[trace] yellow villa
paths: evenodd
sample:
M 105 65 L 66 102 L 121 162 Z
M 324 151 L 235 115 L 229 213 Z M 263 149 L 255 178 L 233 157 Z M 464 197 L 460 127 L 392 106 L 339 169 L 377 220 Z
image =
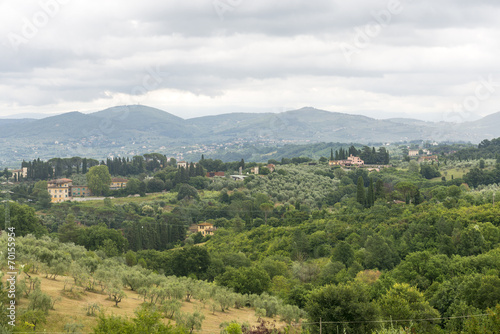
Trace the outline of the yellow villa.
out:
M 115 190 L 123 188 L 125 188 L 128 181 L 126 178 L 112 178 L 111 182 L 110 187 L 111 190 Z
M 51 197 L 51 203 L 57 203 L 71 200 L 71 193 L 72 179 L 61 178 L 63 179 L 59 179 L 48 181 L 47 188 L 48 186 L 48 191 Z
M 215 230 L 216 230 L 216 226 L 215 228 L 214 225 L 210 223 L 205 222 L 197 225 L 198 231 L 199 232 L 204 236 L 209 235 L 213 235 Z

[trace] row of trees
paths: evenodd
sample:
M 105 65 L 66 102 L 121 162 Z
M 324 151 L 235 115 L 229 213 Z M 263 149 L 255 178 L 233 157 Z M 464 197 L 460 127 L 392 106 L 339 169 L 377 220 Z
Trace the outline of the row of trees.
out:
M 354 146 L 350 146 L 349 149 L 345 149 L 341 148 L 338 150 L 336 150 L 334 155 L 333 148 L 331 151 L 330 160 L 345 160 L 351 155 L 360 157 L 366 164 L 382 164 L 387 165 L 389 162 L 389 152 L 383 147 L 379 147 L 378 151 L 373 147 L 364 146 L 362 149 L 358 150 Z
M 479 144 L 475 147 L 471 147 L 462 149 L 450 155 L 451 159 L 463 161 L 485 159 L 495 159 L 500 163 L 500 138 L 495 138 L 491 140 L 485 139 Z
M 165 155 L 158 153 L 148 153 L 141 156 L 134 156 L 132 159 L 128 158 L 108 158 L 105 163 L 112 175 L 122 175 L 120 176 L 137 175 L 146 172 L 153 172 L 161 169 L 167 166 L 171 166 L 176 167 L 176 159 L 172 158 L 168 159 Z
M 27 167 L 27 180 L 48 180 L 54 178 L 69 177 L 73 174 L 86 174 L 91 167 L 101 165 L 107 166 L 109 171 L 112 175 L 118 175 L 123 176 L 136 175 L 147 172 L 152 172 L 168 166 L 176 166 L 176 161 L 173 157 L 168 160 L 166 156 L 158 153 L 148 153 L 141 156 L 135 156 L 131 158 L 119 157 L 106 159 L 99 162 L 98 160 L 89 158 L 74 157 L 70 158 L 53 158 L 47 161 L 36 159 L 32 161 L 23 161 L 20 167 Z
M 154 210 L 151 206 L 137 207 L 137 212 L 118 210 L 108 207 L 97 210 L 90 208 L 82 210 L 76 205 L 77 210 L 67 215 L 68 206 L 54 208 L 44 217 L 43 221 L 35 214 L 35 210 L 27 205 L 22 205 L 12 202 L 9 206 L 10 216 L 10 225 L 16 228 L 16 235 L 23 236 L 29 234 L 40 236 L 53 232 L 57 232 L 61 241 L 70 242 L 84 246 L 90 250 L 101 250 L 110 256 L 115 256 L 129 250 L 154 249 L 163 250 L 172 248 L 175 244 L 185 239 L 188 223 L 178 217 L 178 215 L 166 213 L 156 215 Z M 5 206 L 0 206 L 0 224 L 5 225 Z
M 172 190 L 175 188 L 179 189 L 182 185 L 190 184 L 199 189 L 205 189 L 209 181 L 205 178 L 203 166 L 191 163 L 188 168 L 180 167 L 181 168 L 168 167 L 156 173 L 153 178 L 146 179 L 142 181 L 134 178 L 129 179 L 125 188 L 115 191 L 114 195 L 140 194 L 144 195 L 146 191 L 152 193 Z M 110 195 L 109 188 L 111 181 L 111 176 L 106 165 L 93 166 L 86 175 L 87 185 L 94 195 Z
M 370 178 L 369 186 L 365 192 L 364 181 L 362 177 L 363 176 L 359 176 L 357 183 L 356 199 L 358 203 L 368 208 L 372 207 L 377 199 L 385 199 L 385 186 L 382 180 L 380 179 L 377 180 L 376 185 L 374 185 L 373 178 Z M 401 186 L 399 189 L 403 188 L 401 183 L 397 184 Z M 419 202 L 414 204 L 421 204 Z M 416 188 L 415 186 L 412 187 Z M 418 189 L 415 190 L 418 191 Z
M 464 181 L 471 186 L 476 187 L 480 185 L 500 184 L 500 163 L 497 163 L 493 170 L 487 170 L 480 168 L 474 168 L 467 173 L 464 177 Z
M 48 180 L 54 178 L 59 178 L 64 176 L 68 177 L 74 173 L 81 174 L 87 173 L 88 169 L 99 164 L 99 160 L 77 157 L 71 158 L 53 158 L 46 162 L 39 159 L 36 159 L 32 161 L 23 161 L 21 165 L 22 168 L 27 168 L 27 180 Z
M 241 167 L 243 170 L 247 167 L 243 158 L 241 161 L 229 162 L 224 162 L 219 159 L 205 159 L 204 155 L 202 155 L 198 163 L 201 166 L 208 172 L 227 171 L 237 171 Z

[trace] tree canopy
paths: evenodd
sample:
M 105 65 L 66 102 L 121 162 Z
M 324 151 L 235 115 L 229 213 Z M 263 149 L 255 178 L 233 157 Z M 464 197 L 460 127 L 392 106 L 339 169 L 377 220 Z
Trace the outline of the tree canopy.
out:
M 91 167 L 86 175 L 88 186 L 94 195 L 102 195 L 106 193 L 109 189 L 111 182 L 111 176 L 109 172 L 108 167 L 104 165 L 97 166 Z

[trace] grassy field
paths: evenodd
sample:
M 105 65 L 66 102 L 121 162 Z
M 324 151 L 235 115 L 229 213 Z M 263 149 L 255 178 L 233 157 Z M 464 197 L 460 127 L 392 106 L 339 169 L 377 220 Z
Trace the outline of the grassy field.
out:
M 166 192 L 164 193 L 157 193 L 149 194 L 143 197 L 124 197 L 112 198 L 111 201 L 113 205 L 121 205 L 129 203 L 134 203 L 139 204 L 144 202 L 153 201 L 164 201 L 169 202 L 172 200 L 177 200 L 177 192 Z M 200 198 L 206 200 L 215 199 L 219 197 L 220 193 L 215 191 L 204 190 L 199 192 Z M 94 207 L 103 207 L 105 206 L 104 202 L 101 198 L 100 200 L 90 200 L 79 202 L 83 205 L 88 205 Z
M 466 168 L 452 168 L 448 169 L 441 169 L 440 171 L 442 176 L 430 180 L 437 182 L 441 182 L 443 176 L 445 176 L 447 181 L 454 179 L 461 178 L 467 173 L 468 173 L 470 169 Z
M 85 325 L 81 332 L 86 333 L 92 332 L 97 322 L 97 317 L 87 316 L 85 308 L 87 304 L 97 303 L 102 305 L 102 310 L 108 315 L 112 314 L 122 316 L 130 317 L 134 316 L 134 310 L 138 308 L 142 304 L 143 300 L 136 292 L 129 290 L 125 290 L 127 296 L 116 308 L 114 302 L 107 299 L 107 295 L 91 292 L 84 292 L 80 299 L 73 299 L 68 297 L 64 292 L 64 285 L 65 277 L 58 277 L 57 280 L 47 279 L 42 275 L 30 275 L 41 279 L 42 283 L 41 287 L 43 292 L 58 300 L 55 304 L 54 309 L 50 311 L 47 319 L 47 323 L 36 327 L 38 332 L 64 332 L 64 326 L 69 323 L 75 323 Z M 213 314 L 208 305 L 192 299 L 189 303 L 184 301 L 180 311 L 191 313 L 198 309 L 206 316 L 203 322 L 202 329 L 197 333 L 220 333 L 219 324 L 235 320 L 240 323 L 247 322 L 252 325 L 256 325 L 258 320 L 253 309 L 248 308 L 238 309 L 231 308 L 223 312 L 217 311 Z M 25 308 L 28 303 L 27 298 L 22 298 L 18 300 L 20 308 Z M 175 324 L 175 322 L 167 319 L 163 322 Z M 266 321 L 274 321 L 274 319 L 265 318 Z M 284 325 L 284 323 L 278 323 L 278 327 Z
M 177 193 L 155 193 L 142 197 L 120 197 L 111 199 L 112 204 L 118 205 L 130 203 L 137 203 L 137 204 L 148 201 L 169 201 L 172 199 L 176 199 Z M 104 200 L 92 200 L 90 199 L 79 203 L 83 205 L 88 205 L 94 207 L 104 207 Z

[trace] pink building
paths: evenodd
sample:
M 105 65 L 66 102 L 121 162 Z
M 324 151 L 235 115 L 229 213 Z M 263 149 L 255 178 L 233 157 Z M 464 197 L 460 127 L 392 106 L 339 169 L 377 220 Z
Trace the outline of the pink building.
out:
M 358 157 L 356 157 L 351 154 L 346 160 L 330 160 L 329 162 L 329 166 L 362 166 L 364 165 L 364 161 Z

